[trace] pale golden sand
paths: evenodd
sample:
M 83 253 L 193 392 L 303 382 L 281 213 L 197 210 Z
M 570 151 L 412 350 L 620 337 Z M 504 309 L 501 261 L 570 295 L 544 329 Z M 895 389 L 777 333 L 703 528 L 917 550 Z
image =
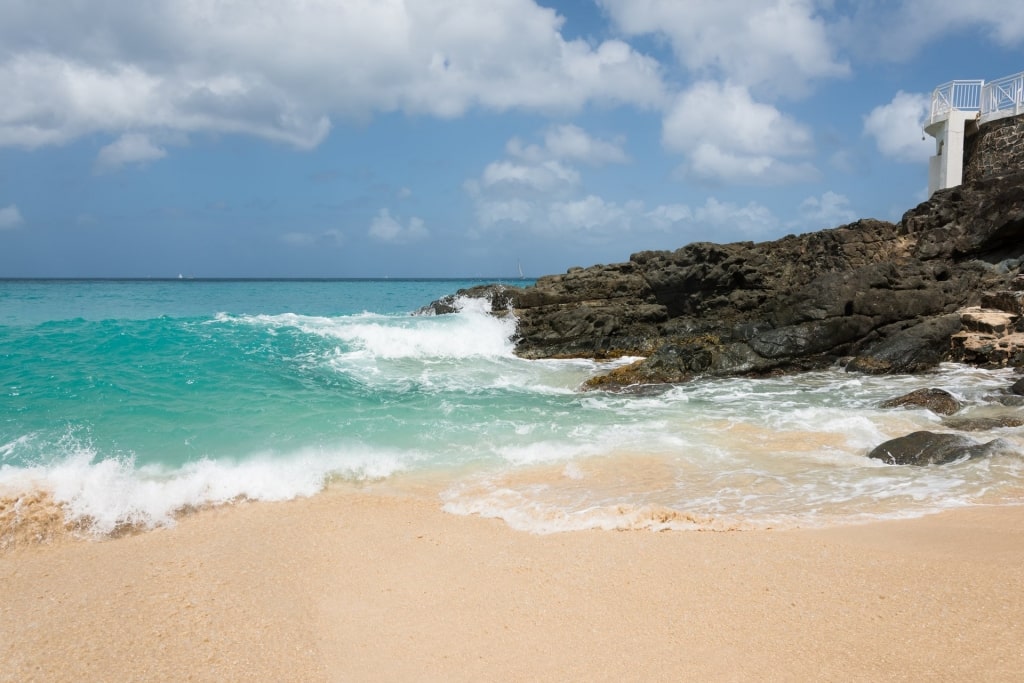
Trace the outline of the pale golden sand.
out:
M 429 498 L 332 491 L 310 499 L 278 504 L 242 504 L 189 515 L 175 527 L 101 542 L 60 541 L 40 546 L 17 545 L 0 556 L 0 679 L 7 681 L 253 680 L 270 681 L 612 681 L 895 680 L 1024 681 L 1024 507 L 973 509 L 917 520 L 813 531 L 701 532 L 578 532 L 540 536 L 510 530 L 501 521 L 445 515 Z

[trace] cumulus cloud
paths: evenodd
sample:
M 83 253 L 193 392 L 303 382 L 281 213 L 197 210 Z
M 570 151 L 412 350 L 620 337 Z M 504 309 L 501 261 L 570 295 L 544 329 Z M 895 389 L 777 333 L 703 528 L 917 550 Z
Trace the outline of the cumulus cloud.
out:
M 745 205 L 739 205 L 728 202 L 722 202 L 713 197 L 709 197 L 702 206 L 693 211 L 694 221 L 702 225 L 718 229 L 720 233 L 733 234 L 739 233 L 747 237 L 754 238 L 764 236 L 778 227 L 779 221 L 770 209 L 756 202 L 750 202 Z
M 930 105 L 930 96 L 926 95 L 899 91 L 889 103 L 876 107 L 865 117 L 863 129 L 864 134 L 874 138 L 879 151 L 884 155 L 898 161 L 917 163 L 927 160 L 934 153 L 935 145 L 934 139 L 927 137 L 923 140 L 922 124 Z
M 16 205 L 12 204 L 0 209 L 0 230 L 14 229 L 22 225 L 23 221 L 22 215 Z
M 809 129 L 771 105 L 755 101 L 747 88 L 735 84 L 701 81 L 680 94 L 663 120 L 662 141 L 667 148 L 681 152 L 688 157 L 683 170 L 688 175 L 714 181 L 755 184 L 782 184 L 812 179 L 819 173 L 810 163 L 785 161 L 784 157 L 805 156 L 812 151 L 812 135 Z
M 484 230 L 503 223 L 528 224 L 535 213 L 535 209 L 532 203 L 522 198 L 498 199 L 477 195 L 476 200 L 476 211 L 477 221 Z
M 623 140 L 608 141 L 592 137 L 581 128 L 574 125 L 563 125 L 550 128 L 544 136 L 546 151 L 554 158 L 576 161 L 597 166 L 626 163 L 629 159 L 622 147 Z
M 815 228 L 826 228 L 849 223 L 855 220 L 857 216 L 850 206 L 849 198 L 831 191 L 827 191 L 819 197 L 807 197 L 799 206 L 799 213 L 804 222 Z
M 581 199 L 551 203 L 548 208 L 548 224 L 557 230 L 575 233 L 593 231 L 630 230 L 642 212 L 643 206 L 641 202 L 628 202 L 623 205 L 607 201 L 595 195 L 589 195 Z
M 646 212 L 645 216 L 655 228 L 662 230 L 666 230 L 677 224 L 689 221 L 693 218 L 693 213 L 689 206 L 682 204 L 672 204 L 668 205 L 659 205 L 654 209 Z
M 620 140 L 611 141 L 597 138 L 576 125 L 556 125 L 543 132 L 541 143 L 524 143 L 518 136 L 508 140 L 505 147 L 508 157 L 489 163 L 478 178 L 468 179 L 463 186 L 475 203 L 478 227 L 485 231 L 499 226 L 514 224 L 542 231 L 552 229 L 558 232 L 584 231 L 597 232 L 616 226 L 620 229 L 628 229 L 631 221 L 623 208 L 593 195 L 582 196 L 582 176 L 575 163 L 598 166 L 629 161 Z
M 580 182 L 580 175 L 575 169 L 555 160 L 549 160 L 534 164 L 517 163 L 503 160 L 489 163 L 481 176 L 481 182 L 484 187 L 516 185 L 547 193 L 561 188 L 577 186 Z
M 540 143 L 526 143 L 518 137 L 509 140 L 505 148 L 509 158 L 488 163 L 479 177 L 468 179 L 463 187 L 474 203 L 477 227 L 470 235 L 478 236 L 485 232 L 524 229 L 544 238 L 576 237 L 597 240 L 607 239 L 627 232 L 640 233 L 682 231 L 701 226 L 713 228 L 721 234 L 744 236 L 761 234 L 777 226 L 778 222 L 768 209 L 754 202 L 741 206 L 709 199 L 701 206 L 693 208 L 685 204 L 661 204 L 651 207 L 638 200 L 615 201 L 587 191 L 581 170 L 572 163 L 596 165 L 628 162 L 622 142 L 596 138 L 577 126 L 565 125 L 548 128 Z M 732 120 L 740 130 L 740 138 L 731 140 L 723 131 L 721 144 L 779 154 L 786 143 L 799 151 L 809 148 L 810 135 L 799 126 L 787 131 L 780 115 L 768 122 L 781 129 L 782 140 L 766 141 L 761 138 L 757 125 L 745 121 L 741 113 L 734 113 Z M 767 156 L 765 166 L 743 173 L 733 172 L 729 174 L 733 180 L 739 175 L 755 177 L 768 173 L 785 175 L 787 166 Z M 728 128 L 728 117 L 720 130 L 694 112 L 680 112 L 679 117 L 695 115 L 693 123 L 707 139 Z M 752 103 L 756 114 L 765 115 L 776 110 L 769 106 Z M 736 153 L 737 163 L 757 164 L 753 156 Z M 693 157 L 701 161 L 702 148 L 697 144 Z M 692 143 L 679 136 L 679 143 L 687 150 Z
M 96 162 L 96 170 L 100 172 L 113 171 L 127 164 L 140 164 L 166 157 L 166 150 L 152 143 L 148 136 L 140 133 L 125 133 L 114 142 L 104 147 L 99 151 Z
M 682 2 L 678 0 L 598 0 L 618 29 L 627 35 L 657 34 L 667 37 L 679 62 L 699 78 L 726 80 L 756 89 L 768 96 L 803 94 L 809 80 L 847 76 L 850 67 L 835 55 L 834 41 L 830 39 L 829 28 L 811 0 L 716 0 L 712 2 Z
M 851 46 L 876 58 L 899 61 L 907 60 L 919 52 L 927 43 L 958 33 L 991 41 L 1006 48 L 1017 48 L 1024 42 L 1024 5 L 997 0 L 973 0 L 969 2 L 958 2 L 954 0 L 903 0 L 902 2 L 862 3 L 854 5 L 856 9 L 846 18 L 845 39 Z M 993 78 L 1009 74 L 978 74 L 969 77 Z
M 85 4 L 72 3 L 57 14 L 41 2 L 0 5 L 0 88 L 5 94 L 5 106 L 0 109 L 0 146 L 36 147 L 63 143 L 87 134 L 161 131 L 206 131 L 252 135 L 306 149 L 320 144 L 337 118 L 366 118 L 382 111 L 455 118 L 472 108 L 570 113 L 592 102 L 658 108 L 665 100 L 660 65 L 616 38 L 595 44 L 562 36 L 563 17 L 531 0 L 495 0 L 485 3 L 454 0 L 281 0 L 272 3 L 151 1 L 140 3 L 99 0 Z
M 546 161 L 565 161 L 578 162 L 594 166 L 626 163 L 630 160 L 623 148 L 624 140 L 620 138 L 609 140 L 595 138 L 578 126 L 568 124 L 549 127 L 543 135 L 543 144 L 526 144 L 518 137 L 511 138 L 506 145 L 506 152 L 512 157 L 531 164 L 539 164 Z
M 392 217 L 388 209 L 382 208 L 372 222 L 368 232 L 369 236 L 380 241 L 402 244 L 416 241 L 426 238 L 430 232 L 425 228 L 423 221 L 417 217 L 411 217 L 405 227 L 396 218 Z

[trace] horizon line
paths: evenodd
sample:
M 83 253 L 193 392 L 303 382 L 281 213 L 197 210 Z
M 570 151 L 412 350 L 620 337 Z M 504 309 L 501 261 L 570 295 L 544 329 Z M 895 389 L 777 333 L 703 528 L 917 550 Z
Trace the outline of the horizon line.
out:
M 142 282 L 229 282 L 257 281 L 300 282 L 387 281 L 443 281 L 458 280 L 491 281 L 499 280 L 506 281 L 536 280 L 537 277 L 513 275 L 505 276 L 354 276 L 350 277 L 336 276 L 213 276 L 40 276 L 0 276 L 0 282 L 35 281 L 69 282 L 78 281 Z

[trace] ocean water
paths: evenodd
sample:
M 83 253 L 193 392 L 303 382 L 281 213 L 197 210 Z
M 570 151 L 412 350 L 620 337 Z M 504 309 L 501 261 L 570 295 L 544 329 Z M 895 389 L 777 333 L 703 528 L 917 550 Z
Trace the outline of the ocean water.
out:
M 887 465 L 865 457 L 875 444 L 920 429 L 944 430 L 939 417 L 925 410 L 884 410 L 880 401 L 926 386 L 948 389 L 966 403 L 965 416 L 995 412 L 1015 374 L 951 365 L 925 376 L 870 377 L 833 370 L 779 378 L 698 381 L 656 393 L 629 395 L 578 391 L 582 382 L 612 365 L 586 360 L 522 360 L 513 355 L 514 320 L 488 316 L 485 302 L 465 300 L 459 313 L 447 316 L 412 316 L 421 306 L 472 281 L 0 281 L 0 496 L 14 525 L 42 495 L 62 507 L 66 519 L 98 534 L 171 524 L 182 511 L 244 499 L 281 500 L 314 495 L 329 487 L 403 487 L 428 492 L 448 513 L 498 516 L 514 528 L 543 533 L 574 529 L 726 529 L 807 527 L 922 515 L 954 507 L 1024 503 L 1024 429 L 1002 428 L 972 435 L 980 441 L 1001 440 L 998 454 L 983 460 L 920 468 Z

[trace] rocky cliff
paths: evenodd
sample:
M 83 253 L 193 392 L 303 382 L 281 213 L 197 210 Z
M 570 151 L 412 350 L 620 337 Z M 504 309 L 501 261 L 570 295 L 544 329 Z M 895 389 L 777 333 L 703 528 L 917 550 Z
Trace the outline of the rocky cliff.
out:
M 946 359 L 988 364 L 1023 364 L 1024 302 L 1024 172 L 986 177 L 939 193 L 905 214 L 897 224 L 867 219 L 832 229 L 761 243 L 695 243 L 673 251 L 647 251 L 634 254 L 624 263 L 570 269 L 567 273 L 539 278 L 534 286 L 522 289 L 492 285 L 459 293 L 490 296 L 495 314 L 514 313 L 518 320 L 517 354 L 530 358 L 581 356 L 603 358 L 635 354 L 646 359 L 594 380 L 596 386 L 616 387 L 640 383 L 681 382 L 699 375 L 720 376 L 798 371 L 844 363 L 848 370 L 876 373 L 923 371 Z M 434 313 L 450 310 L 451 298 L 432 303 Z

